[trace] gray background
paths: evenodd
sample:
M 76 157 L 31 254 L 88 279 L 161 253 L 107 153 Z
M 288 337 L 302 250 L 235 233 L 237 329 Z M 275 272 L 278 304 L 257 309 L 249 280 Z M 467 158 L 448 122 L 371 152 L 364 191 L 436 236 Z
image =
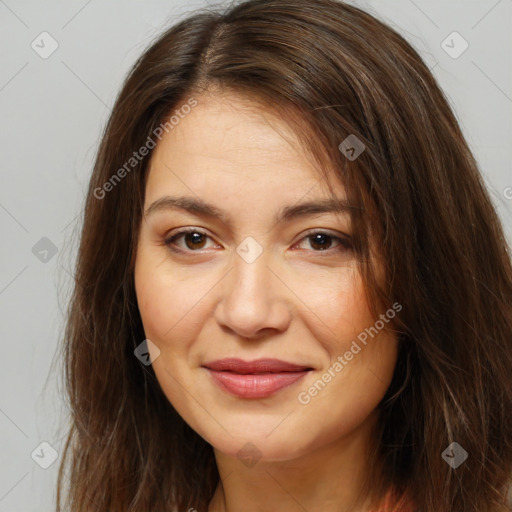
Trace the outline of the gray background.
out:
M 54 356 L 58 338 L 62 335 L 64 314 L 73 280 L 70 274 L 76 252 L 78 221 L 99 137 L 123 78 L 142 50 L 168 25 L 196 7 L 206 6 L 208 2 L 164 1 L 40 1 L 0 0 L 0 38 L 2 46 L 2 64 L 0 68 L 1 158 L 0 221 L 2 232 L 0 283 L 1 332 L 0 411 L 0 512 L 53 511 L 58 459 L 45 470 L 39 465 L 51 463 L 51 449 L 39 443 L 46 441 L 60 454 L 64 431 L 57 429 L 65 420 L 58 375 L 60 367 Z M 505 226 L 508 239 L 512 241 L 511 113 L 512 107 L 511 64 L 512 0 L 470 0 L 448 1 L 408 0 L 355 1 L 398 29 L 424 57 L 447 94 L 473 150 Z M 44 60 L 30 45 L 34 42 L 40 52 L 51 49 L 49 36 L 38 36 L 45 30 L 58 44 L 57 50 Z M 457 58 L 450 57 L 442 47 L 443 40 L 453 55 L 463 49 L 463 40 L 455 36 L 445 39 L 456 30 L 470 46 Z

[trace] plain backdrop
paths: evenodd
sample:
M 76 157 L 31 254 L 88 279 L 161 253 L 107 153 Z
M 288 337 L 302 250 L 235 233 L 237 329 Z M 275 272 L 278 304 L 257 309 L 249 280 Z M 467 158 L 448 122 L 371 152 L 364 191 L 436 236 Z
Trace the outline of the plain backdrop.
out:
M 72 274 L 81 210 L 99 138 L 123 79 L 142 50 L 163 30 L 194 9 L 208 5 L 208 1 L 104 0 L 42 1 L 0 0 L 0 38 L 2 50 L 0 72 L 0 147 L 2 182 L 0 191 L 1 259 L 0 282 L 1 333 L 0 408 L 0 512 L 54 511 L 56 474 L 63 444 L 64 403 L 59 385 L 60 365 L 54 354 L 63 329 L 64 313 L 73 281 Z M 448 96 L 477 160 L 506 229 L 508 240 L 512 241 L 511 113 L 512 109 L 512 0 L 460 0 L 456 1 L 402 0 L 352 1 L 391 24 L 420 52 Z

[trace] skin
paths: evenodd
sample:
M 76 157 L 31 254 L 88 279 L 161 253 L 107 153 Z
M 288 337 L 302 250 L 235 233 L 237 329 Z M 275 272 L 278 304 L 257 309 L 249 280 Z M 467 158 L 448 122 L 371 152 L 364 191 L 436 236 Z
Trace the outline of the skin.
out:
M 161 352 L 152 351 L 153 368 L 164 393 L 185 421 L 213 446 L 221 478 L 208 511 L 367 511 L 368 501 L 356 498 L 367 470 L 366 455 L 377 417 L 376 408 L 389 386 L 396 362 L 397 342 L 393 333 L 381 330 L 308 404 L 299 403 L 298 394 L 312 386 L 349 348 L 359 333 L 376 323 L 369 310 L 353 251 L 328 237 L 316 245 L 310 236 L 320 229 L 335 237 L 351 237 L 350 216 L 332 212 L 304 216 L 274 225 L 273 217 L 282 208 L 302 201 L 329 198 L 329 186 L 341 200 L 346 196 L 340 183 L 324 183 L 305 154 L 297 149 L 297 140 L 288 126 L 240 96 L 207 93 L 195 97 L 199 104 L 162 138 L 152 154 L 145 196 L 145 209 L 165 195 L 184 195 L 202 199 L 225 211 L 231 224 L 176 209 L 157 211 L 144 217 L 139 235 L 135 267 L 135 288 L 146 336 Z M 227 357 L 244 359 L 275 358 L 314 367 L 303 379 L 266 398 L 248 399 L 233 396 L 216 385 L 202 363 Z M 264 251 L 249 264 L 235 250 L 250 235 Z M 163 241 L 186 226 L 201 229 L 208 237 L 181 236 L 173 244 L 187 252 L 175 253 Z M 243 447 L 256 453 L 253 465 L 236 456 Z

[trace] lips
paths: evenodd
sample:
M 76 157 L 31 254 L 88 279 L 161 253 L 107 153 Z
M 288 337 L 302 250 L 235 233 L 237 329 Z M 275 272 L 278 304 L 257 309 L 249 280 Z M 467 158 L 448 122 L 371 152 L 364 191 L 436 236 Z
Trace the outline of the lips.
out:
M 301 379 L 314 368 L 308 366 L 275 359 L 262 359 L 251 361 L 245 361 L 235 358 L 228 358 L 207 363 L 203 366 L 207 368 L 213 380 L 221 389 L 241 398 L 263 398 L 271 395 L 282 389 L 295 383 Z

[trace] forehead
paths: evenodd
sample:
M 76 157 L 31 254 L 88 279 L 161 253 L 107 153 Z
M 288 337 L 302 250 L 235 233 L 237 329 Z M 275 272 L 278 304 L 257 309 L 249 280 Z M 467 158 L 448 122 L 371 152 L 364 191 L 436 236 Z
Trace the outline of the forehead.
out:
M 333 179 L 330 184 L 325 183 L 305 149 L 301 145 L 291 126 L 260 104 L 238 94 L 207 94 L 194 96 L 198 103 L 190 112 L 180 117 L 179 121 L 169 132 L 164 134 L 152 154 L 146 192 L 147 196 L 154 197 L 165 185 L 178 182 L 196 194 L 212 192 L 211 188 L 215 186 L 218 192 L 228 193 L 242 188 L 253 195 L 275 193 L 287 194 L 290 199 L 298 200 L 311 189 L 315 188 L 315 194 L 324 197 L 336 187 L 338 196 L 344 196 L 342 185 L 336 186 Z M 174 110 L 180 109 L 178 104 Z

